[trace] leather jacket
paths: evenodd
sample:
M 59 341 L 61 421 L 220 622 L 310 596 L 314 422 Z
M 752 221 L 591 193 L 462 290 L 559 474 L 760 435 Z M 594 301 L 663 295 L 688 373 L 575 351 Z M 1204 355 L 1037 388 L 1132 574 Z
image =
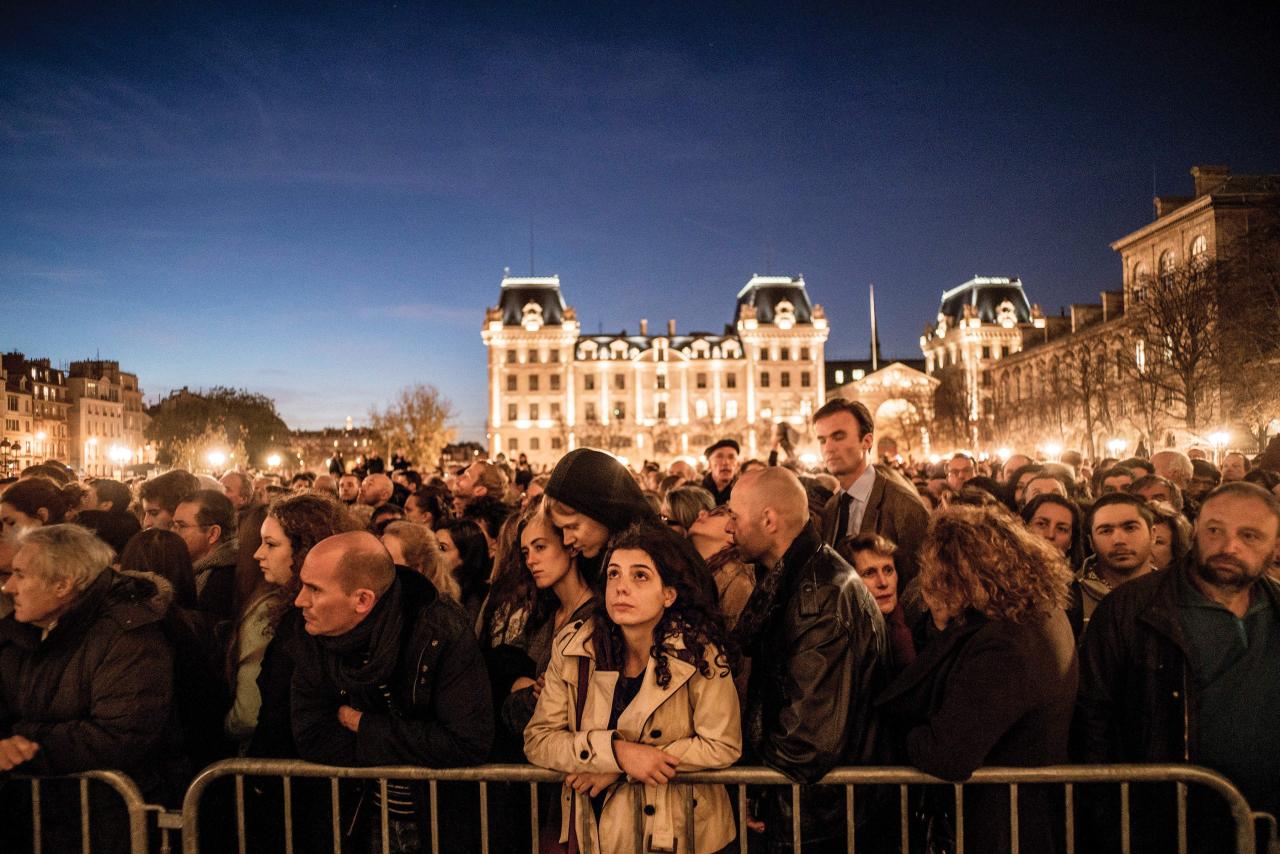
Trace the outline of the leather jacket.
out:
M 877 758 L 874 699 L 884 681 L 887 639 L 884 622 L 876 603 L 855 571 L 829 546 L 823 544 L 817 529 L 808 524 L 770 573 L 782 572 L 767 618 L 750 637 L 740 638 L 752 665 L 744 723 L 750 763 L 767 765 L 802 783 L 814 783 L 837 765 L 870 764 Z M 845 835 L 843 787 L 805 787 L 801 797 L 801 829 L 803 845 Z M 791 850 L 792 794 L 786 787 L 769 787 L 760 804 L 760 816 L 765 821 L 770 849 Z M 767 574 L 745 610 L 761 607 L 768 596 Z

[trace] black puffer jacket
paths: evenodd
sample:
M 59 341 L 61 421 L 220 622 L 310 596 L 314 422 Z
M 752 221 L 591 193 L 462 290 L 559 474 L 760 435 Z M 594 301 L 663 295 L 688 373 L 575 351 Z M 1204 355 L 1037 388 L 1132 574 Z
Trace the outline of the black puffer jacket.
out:
M 853 569 L 808 524 L 786 552 L 781 565 L 770 572 L 781 572 L 771 607 L 767 605 L 769 584 L 762 578 L 738 623 L 740 641 L 752 664 L 743 729 L 749 752 L 744 761 L 750 764 L 762 763 L 804 783 L 814 783 L 836 765 L 867 764 L 875 759 L 876 731 L 873 701 L 884 681 L 883 667 L 887 646 L 885 625 L 876 603 Z M 843 787 L 818 787 L 802 791 L 802 843 L 806 844 L 845 836 Z M 791 792 L 784 787 L 769 787 L 760 808 L 772 849 L 789 850 L 791 837 Z M 760 615 L 762 606 L 768 616 L 754 627 L 749 625 L 748 611 Z
M 93 769 L 118 769 L 134 779 L 148 800 L 163 796 L 164 781 L 174 778 L 178 736 L 174 707 L 174 652 L 163 625 L 170 598 L 151 581 L 138 574 L 103 570 L 42 641 L 40 628 L 17 622 L 12 615 L 0 621 L 0 736 L 21 735 L 40 745 L 39 753 L 19 770 L 38 775 L 70 773 Z

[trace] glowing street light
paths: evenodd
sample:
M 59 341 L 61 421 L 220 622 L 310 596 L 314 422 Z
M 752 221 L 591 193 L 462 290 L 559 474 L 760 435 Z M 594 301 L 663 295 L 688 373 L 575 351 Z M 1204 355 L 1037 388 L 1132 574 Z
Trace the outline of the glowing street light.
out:
M 1053 460 L 1057 460 L 1060 456 L 1063 450 L 1062 444 L 1056 443 L 1049 443 L 1044 446 L 1044 450 L 1047 456 Z
M 269 467 L 274 468 L 278 467 L 281 463 L 281 458 L 279 454 L 274 453 L 268 456 L 267 461 Z
M 209 464 L 215 469 L 219 469 L 224 466 L 227 460 L 227 454 L 220 450 L 212 450 L 207 453 L 206 458 Z
M 1007 462 L 1012 455 L 1012 450 L 1006 447 L 998 448 L 997 455 L 1002 463 Z
M 1127 446 L 1126 440 L 1119 438 L 1112 438 L 1106 444 L 1107 448 L 1111 456 L 1118 458 L 1123 454 Z
M 1214 449 L 1214 461 L 1215 465 L 1219 464 L 1222 451 L 1230 440 L 1230 435 L 1225 431 L 1219 430 L 1209 435 L 1208 438 Z

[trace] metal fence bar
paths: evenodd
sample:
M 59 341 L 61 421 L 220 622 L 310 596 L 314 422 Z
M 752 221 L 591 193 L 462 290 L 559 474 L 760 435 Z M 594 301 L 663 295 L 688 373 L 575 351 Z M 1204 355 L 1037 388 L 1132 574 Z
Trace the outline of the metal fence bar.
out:
M 1009 785 L 1010 811 L 1011 854 L 1019 854 L 1020 850 L 1020 837 L 1018 808 L 1019 796 L 1018 785 L 1014 783 Z
M 963 788 L 963 784 L 954 784 L 955 816 L 956 854 L 964 854 L 964 819 Z
M 792 825 L 793 851 L 800 852 L 802 847 L 801 835 L 802 815 L 800 803 L 800 794 L 801 790 L 799 785 L 793 783 L 792 788 Z
M 749 816 L 747 802 L 746 783 L 739 783 L 738 788 L 739 838 L 739 850 L 740 854 L 748 854 L 748 822 Z
M 234 779 L 236 814 L 236 828 L 238 849 L 239 854 L 246 854 L 247 848 L 247 839 L 245 823 L 244 774 L 237 774 Z
M 1070 783 L 1064 783 L 1064 798 L 1066 854 L 1074 854 L 1075 849 L 1074 802 L 1074 786 Z
M 430 779 L 428 785 L 428 789 L 429 805 L 431 817 L 430 831 L 431 837 L 431 850 L 434 854 L 438 854 L 440 845 L 439 836 L 438 793 L 438 783 L 436 779 Z
M 1178 843 L 1178 854 L 1187 854 L 1187 789 L 1185 783 L 1176 783 L 1177 817 Z
M 371 780 L 383 778 L 427 781 L 430 795 L 432 850 L 439 850 L 437 783 L 442 781 L 479 783 L 501 781 L 531 785 L 531 833 L 540 837 L 536 784 L 542 782 L 562 783 L 563 774 L 530 766 L 500 765 L 444 769 L 404 766 L 369 768 L 339 768 L 289 760 L 223 760 L 203 770 L 188 790 L 181 815 L 184 853 L 198 853 L 199 800 L 213 779 L 236 775 L 330 778 L 335 851 L 340 853 L 341 837 L 338 784 L 340 780 Z M 982 768 L 962 785 L 1011 785 L 1011 829 L 1016 821 L 1016 786 L 1049 783 L 1066 785 L 1068 844 L 1074 848 L 1074 785 L 1100 783 L 1121 786 L 1123 844 L 1126 851 L 1130 849 L 1129 785 L 1149 783 L 1176 783 L 1182 787 L 1182 799 L 1189 784 L 1207 788 L 1225 801 L 1235 822 L 1236 852 L 1252 852 L 1255 834 L 1252 811 L 1235 785 L 1214 771 L 1190 765 L 1168 764 L 1161 765 L 1053 766 L 1037 768 Z M 814 785 L 897 785 L 900 795 L 902 843 L 908 851 L 910 839 L 908 785 L 957 785 L 906 767 L 837 767 Z M 738 767 L 721 770 L 680 774 L 674 783 L 738 786 L 738 817 L 742 830 L 738 850 L 746 849 L 747 785 L 790 786 L 794 816 L 801 817 L 799 798 L 804 787 L 776 771 L 760 767 Z M 138 794 L 135 802 L 125 797 L 132 818 L 136 814 L 142 848 L 135 847 L 137 854 L 145 854 L 145 805 Z M 792 843 L 800 842 L 800 820 L 792 822 Z M 846 806 L 852 814 L 852 789 L 846 789 Z M 963 821 L 963 795 L 960 791 L 958 824 Z M 1185 804 L 1179 808 L 1179 821 L 1185 821 Z M 847 843 L 852 850 L 853 833 Z
M 91 854 L 91 847 L 89 789 L 89 782 L 87 778 L 81 778 L 79 782 L 80 810 L 82 819 L 81 826 L 81 842 L 82 854 Z
M 909 802 L 908 785 L 902 783 L 899 787 L 900 831 L 900 838 L 901 850 L 904 852 L 909 852 Z
M 1131 854 L 1130 819 L 1129 783 L 1125 782 L 1120 784 L 1120 792 L 1121 810 L 1120 814 L 1121 848 L 1122 854 Z
M 282 786 L 284 817 L 285 847 L 286 854 L 293 854 L 293 828 L 292 805 L 292 791 L 291 780 L 290 776 L 283 776 L 282 781 Z
M 855 797 L 853 784 L 847 784 L 845 788 L 846 790 L 846 832 L 847 836 L 846 845 L 847 854 L 855 854 L 856 844 L 855 840 L 856 834 L 856 816 L 854 799 Z
M 681 788 L 685 797 L 685 813 L 686 819 L 685 823 L 686 851 L 692 852 L 696 851 L 695 839 L 696 835 L 696 825 L 695 818 L 696 800 L 694 796 L 694 788 L 692 784 L 682 784 Z
M 31 779 L 31 788 L 32 823 L 33 831 L 33 854 L 42 854 L 43 834 L 41 808 L 40 779 Z
M 539 853 L 540 831 L 539 808 L 538 783 L 529 783 L 530 795 L 531 846 L 531 850 L 535 854 Z
M 489 854 L 488 800 L 488 796 L 487 783 L 482 781 L 479 785 L 480 807 L 480 815 L 481 825 L 480 829 L 481 837 L 481 850 L 482 854 Z
M 380 807 L 379 809 L 380 831 L 381 854 L 389 854 L 390 850 L 388 806 L 388 787 L 386 778 L 379 778 Z
M 331 797 L 331 831 L 333 839 L 334 854 L 342 854 L 341 849 L 340 791 L 337 778 L 331 781 L 330 793 Z

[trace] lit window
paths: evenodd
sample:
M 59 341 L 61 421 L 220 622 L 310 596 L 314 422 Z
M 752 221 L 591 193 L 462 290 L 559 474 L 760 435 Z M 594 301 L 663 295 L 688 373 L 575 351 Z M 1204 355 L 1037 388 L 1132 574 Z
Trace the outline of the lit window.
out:
M 507 391 L 511 391 L 513 392 L 518 390 L 517 381 L 518 383 L 517 377 L 513 374 L 509 374 L 507 377 Z
M 595 390 L 595 376 L 591 374 L 584 375 L 584 390 Z
M 706 418 L 708 413 L 707 401 L 700 399 L 695 402 L 695 412 L 697 418 Z
M 528 387 L 529 391 L 539 391 L 539 379 L 538 375 L 531 375 L 528 379 Z
M 738 414 L 738 400 L 728 400 L 725 404 L 725 417 L 731 419 L 736 418 Z
M 707 375 L 703 372 L 696 373 L 696 388 L 701 389 L 707 388 Z
M 781 373 L 781 386 L 785 388 L 790 387 L 791 383 L 791 376 L 790 372 L 785 371 Z
M 800 373 L 800 383 L 801 387 L 807 388 L 811 386 L 811 376 L 809 372 L 805 371 Z
M 770 385 L 770 377 L 769 372 L 765 371 L 766 372 L 761 372 L 760 379 L 760 384 L 762 388 L 768 388 Z
M 508 421 L 515 421 L 518 417 L 518 409 L 516 404 L 508 404 L 507 415 Z
M 844 371 L 841 369 L 837 369 L 834 374 L 835 384 L 844 384 Z
M 1193 239 L 1190 249 L 1190 256 L 1194 259 L 1199 258 L 1207 252 L 1207 240 L 1204 235 L 1199 235 Z
M 531 420 L 538 420 L 540 416 L 539 415 L 539 403 L 531 403 L 529 406 L 529 416 Z
M 561 378 L 559 374 L 552 374 L 549 378 L 549 387 L 551 391 L 559 391 L 561 387 Z

